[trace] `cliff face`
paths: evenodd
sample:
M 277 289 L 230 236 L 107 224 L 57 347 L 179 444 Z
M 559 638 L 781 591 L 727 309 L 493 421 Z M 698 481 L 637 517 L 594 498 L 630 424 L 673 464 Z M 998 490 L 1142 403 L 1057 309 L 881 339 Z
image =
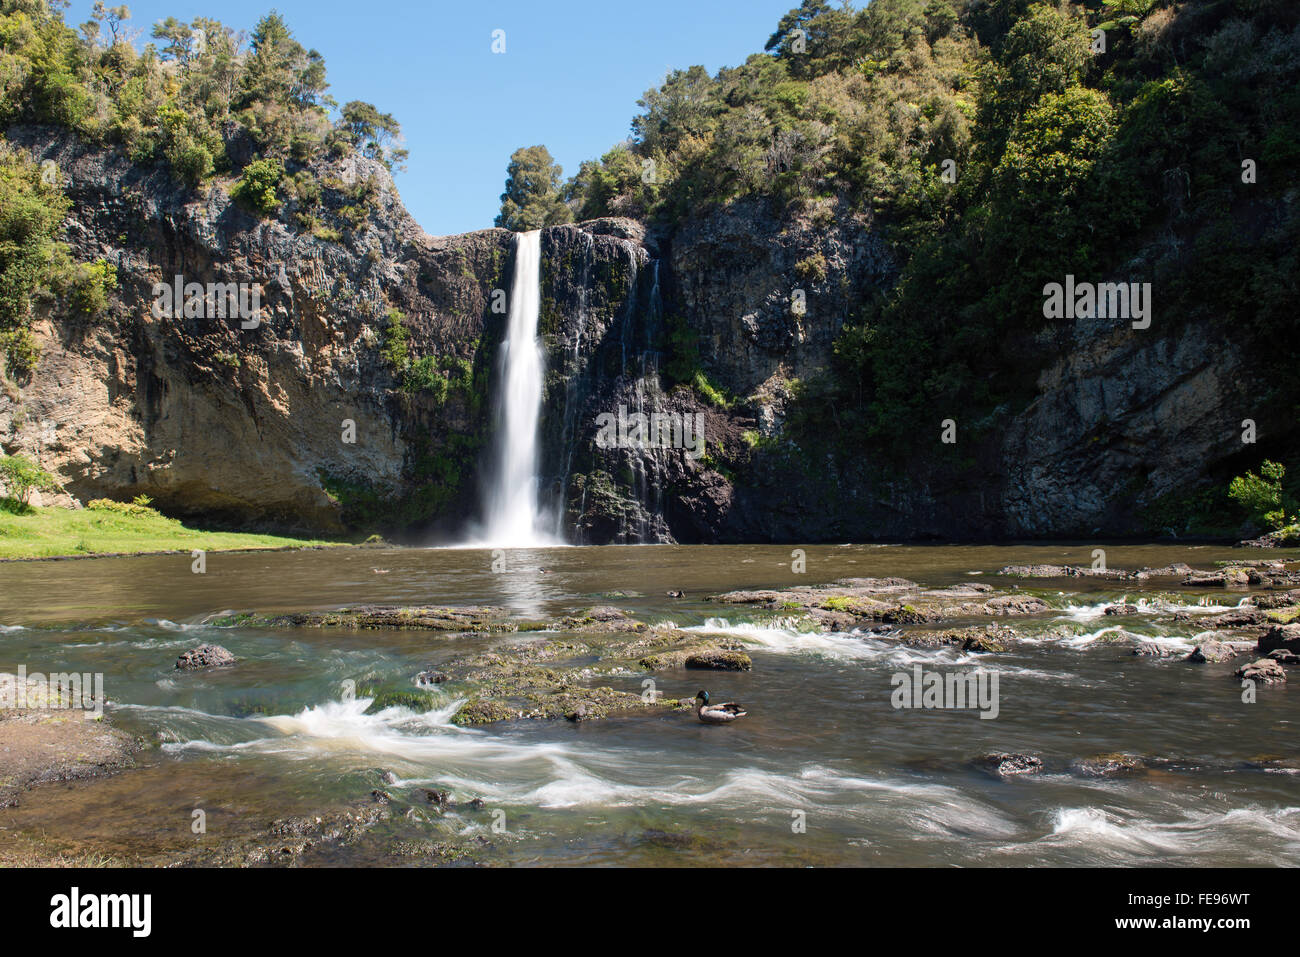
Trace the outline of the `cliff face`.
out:
M 756 540 L 1111 534 L 1132 532 L 1135 509 L 1160 494 L 1182 491 L 1241 451 L 1238 427 L 1256 384 L 1242 349 L 1205 323 L 1170 333 L 1079 321 L 1072 355 L 1043 373 L 1038 400 L 956 459 L 932 437 L 918 437 L 916 460 L 904 475 L 885 476 L 868 450 L 829 462 L 779 440 L 797 381 L 826 369 L 836 334 L 859 303 L 892 282 L 896 266 L 870 224 L 832 208 L 804 220 L 780 222 L 758 206 L 738 204 L 689 223 L 668 240 L 619 218 L 549 229 L 543 235 L 541 328 L 549 358 L 543 426 L 542 492 L 566 538 L 577 542 Z M 404 531 L 411 537 L 452 536 L 477 509 L 499 371 L 495 359 L 506 319 L 494 290 L 509 290 L 513 237 L 502 229 L 431 239 L 407 216 L 383 165 L 353 158 L 313 170 L 327 187 L 320 216 L 335 223 L 355 183 L 371 184 L 363 224 L 323 239 L 299 227 L 292 199 L 274 219 L 260 219 L 235 205 L 221 185 L 196 198 L 159 169 L 145 169 L 56 131 L 20 127 L 7 135 L 37 159 L 57 162 L 73 204 L 66 234 L 77 260 L 107 259 L 118 267 L 111 314 L 97 322 L 68 318 L 56 304 L 34 326 L 44 352 L 33 378 L 0 396 L 0 448 L 35 455 L 79 500 L 147 494 L 167 513 L 232 523 L 306 530 Z M 154 287 L 179 275 L 187 282 L 261 284 L 261 321 L 156 316 Z M 657 412 L 703 426 L 703 449 L 617 447 L 596 441 L 601 417 Z M 382 350 L 390 308 L 403 313 L 410 357 L 464 360 L 473 378 L 442 393 L 406 383 Z

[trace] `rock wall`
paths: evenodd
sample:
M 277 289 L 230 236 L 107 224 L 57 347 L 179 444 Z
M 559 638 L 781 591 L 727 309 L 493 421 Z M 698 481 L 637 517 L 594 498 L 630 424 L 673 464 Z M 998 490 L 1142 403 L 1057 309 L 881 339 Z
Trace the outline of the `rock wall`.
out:
M 1242 458 L 1237 425 L 1253 412 L 1263 428 L 1295 430 L 1284 410 L 1258 409 L 1249 351 L 1215 323 L 1155 324 L 1151 330 L 1079 320 L 1069 355 L 1043 371 L 1036 401 L 956 457 L 924 441 L 905 470 L 885 471 L 868 449 L 830 460 L 780 440 L 797 382 L 827 369 L 835 336 L 864 300 L 889 287 L 898 267 L 867 221 L 832 205 L 783 221 L 759 204 L 740 202 L 685 223 L 673 236 L 649 235 L 635 220 L 611 219 L 547 229 L 543 235 L 541 331 L 548 353 L 541 473 L 542 499 L 569 541 L 784 541 L 1109 535 L 1130 534 L 1141 509 L 1165 494 L 1184 492 Z M 66 234 L 78 262 L 103 258 L 117 265 L 119 283 L 109 315 L 96 322 L 69 317 L 57 301 L 44 308 L 34 327 L 44 353 L 34 376 L 0 394 L 0 448 L 35 455 L 78 500 L 147 494 L 167 513 L 246 527 L 399 533 L 420 541 L 454 538 L 479 508 L 485 450 L 494 425 L 498 349 L 507 316 L 494 290 L 509 290 L 513 240 L 503 229 L 429 238 L 407 215 L 384 166 L 354 157 L 311 169 L 327 187 L 319 214 L 337 237 L 304 230 L 293 198 L 271 219 L 259 219 L 230 200 L 228 179 L 195 196 L 167 175 L 54 130 L 16 127 L 7 136 L 39 160 L 55 160 L 74 204 Z M 261 323 L 155 315 L 153 288 L 178 274 L 188 281 L 261 283 Z M 473 368 L 473 386 L 440 396 L 404 384 L 381 350 L 389 308 L 404 313 L 411 356 L 462 358 Z M 639 412 L 703 421 L 705 449 L 610 447 L 597 441 L 602 416 Z M 369 210 L 359 228 L 342 225 L 350 184 L 369 181 Z M 355 425 L 356 442 L 343 441 L 347 421 Z

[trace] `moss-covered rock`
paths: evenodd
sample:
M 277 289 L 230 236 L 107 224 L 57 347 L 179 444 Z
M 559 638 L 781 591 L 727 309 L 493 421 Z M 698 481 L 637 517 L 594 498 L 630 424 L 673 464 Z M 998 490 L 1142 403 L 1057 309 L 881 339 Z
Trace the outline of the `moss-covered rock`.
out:
M 461 726 L 473 726 L 520 718 L 520 712 L 496 700 L 476 697 L 466 702 L 456 711 L 451 720 L 455 724 Z
M 427 712 L 435 706 L 436 700 L 433 695 L 428 692 L 413 689 L 409 690 L 383 690 L 376 692 L 367 692 L 366 696 L 373 694 L 373 700 L 364 713 L 372 715 L 391 707 L 401 707 L 420 713 Z

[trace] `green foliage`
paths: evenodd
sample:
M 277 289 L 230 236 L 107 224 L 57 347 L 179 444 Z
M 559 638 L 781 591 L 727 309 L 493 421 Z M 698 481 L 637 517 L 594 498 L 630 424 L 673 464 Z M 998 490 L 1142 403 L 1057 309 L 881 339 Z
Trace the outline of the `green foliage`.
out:
M 351 101 L 342 107 L 339 119 L 335 126 L 335 142 L 342 142 L 362 155 L 383 162 L 390 170 L 395 163 L 399 165 L 409 156 L 408 151 L 395 146 L 401 139 L 400 123 L 390 114 L 382 113 L 372 104 L 361 101 Z
M 571 221 L 571 213 L 561 194 L 562 171 L 544 145 L 519 148 L 512 155 L 508 166 L 505 192 L 501 196 L 501 210 L 495 221 L 497 226 L 516 231 L 527 231 Z
M 387 312 L 385 325 L 381 335 L 380 353 L 389 366 L 398 374 L 404 373 L 409 364 L 409 344 L 410 334 L 405 325 L 405 315 L 399 310 L 391 307 Z
M 150 35 L 155 42 L 138 51 L 122 26 L 131 16 L 127 7 L 95 4 L 90 19 L 75 30 L 65 23 L 59 4 L 42 0 L 12 0 L 0 6 L 0 123 L 29 122 L 66 126 L 94 142 L 119 142 L 135 162 L 165 161 L 179 179 L 193 188 L 230 165 L 224 144 L 231 133 L 247 132 L 263 157 L 304 164 L 328 149 L 337 156 L 357 152 L 390 164 L 406 157 L 395 145 L 401 134 L 396 119 L 359 100 L 343 107 L 337 125 L 331 125 L 325 63 L 319 52 L 302 47 L 280 15 L 273 12 L 256 23 L 244 50 L 244 34 L 209 17 L 197 17 L 188 23 L 171 16 L 153 25 Z
M 30 314 L 33 296 L 48 290 L 65 276 L 67 266 L 66 251 L 58 238 L 69 204 L 60 187 L 61 178 L 54 167 L 47 167 L 55 173 L 54 182 L 46 182 L 39 167 L 22 155 L 0 142 L 0 331 L 25 327 Z
M 41 353 L 39 344 L 29 330 L 23 328 L 0 331 L 0 348 L 4 354 L 6 372 L 21 379 L 30 375 L 35 369 Z
M 231 196 L 262 216 L 270 216 L 279 208 L 280 202 L 278 188 L 285 174 L 283 163 L 278 159 L 267 158 L 252 161 L 246 166 L 240 179 L 231 190 Z
M 1259 476 L 1250 471 L 1231 480 L 1228 491 L 1229 497 L 1248 512 L 1253 520 L 1272 530 L 1283 528 L 1288 524 L 1287 513 L 1289 506 L 1291 513 L 1291 522 L 1296 519 L 1294 504 L 1285 500 L 1283 491 L 1284 465 L 1266 460 L 1261 464 Z
M 74 313 L 92 319 L 99 318 L 107 311 L 110 293 L 118 286 L 116 266 L 106 260 L 100 259 L 88 264 L 80 264 L 73 269 L 72 288 L 69 301 Z
M 7 496 L 26 506 L 33 491 L 55 491 L 60 487 L 56 478 L 42 468 L 35 462 L 23 455 L 0 455 L 0 482 L 7 488 Z
M 92 500 L 86 504 L 86 508 L 95 511 L 110 512 L 127 515 L 141 515 L 160 516 L 158 512 L 151 507 L 151 498 L 144 494 L 136 496 L 130 503 L 120 502 L 104 498 Z

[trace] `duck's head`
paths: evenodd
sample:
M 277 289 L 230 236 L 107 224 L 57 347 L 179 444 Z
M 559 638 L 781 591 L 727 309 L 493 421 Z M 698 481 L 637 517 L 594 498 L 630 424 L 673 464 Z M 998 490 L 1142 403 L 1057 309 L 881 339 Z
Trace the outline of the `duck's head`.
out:
M 705 705 L 709 704 L 709 696 L 708 692 L 704 690 L 700 690 L 696 696 L 696 700 Z

